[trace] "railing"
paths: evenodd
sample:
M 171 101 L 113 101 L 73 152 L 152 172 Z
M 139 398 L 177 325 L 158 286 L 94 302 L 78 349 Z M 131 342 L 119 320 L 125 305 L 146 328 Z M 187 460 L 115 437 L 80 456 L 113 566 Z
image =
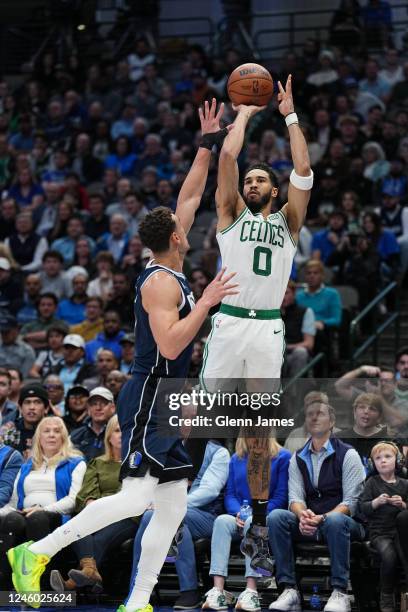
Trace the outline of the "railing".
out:
M 374 332 L 357 348 L 355 348 L 358 325 L 367 315 L 371 313 L 384 298 L 397 288 L 397 281 L 391 283 L 366 306 L 352 321 L 350 325 L 350 369 L 354 369 L 357 359 L 372 346 L 372 355 L 373 363 L 376 364 L 378 360 L 378 339 L 382 334 L 390 325 L 394 324 L 394 331 L 395 351 L 397 351 L 399 346 L 400 331 L 399 326 L 399 312 L 397 307 L 396 312 L 390 313 L 386 320 L 376 327 Z
M 265 28 L 256 31 L 254 38 L 254 44 L 256 49 L 258 49 L 263 59 L 268 58 L 275 57 L 285 50 L 294 50 L 299 47 L 303 47 L 304 39 L 297 40 L 296 34 L 301 33 L 307 33 L 321 42 L 327 41 L 330 30 L 330 23 L 335 11 L 333 8 L 322 10 L 301 10 L 281 12 L 279 11 L 254 13 L 252 16 L 253 21 L 259 20 L 264 21 L 272 18 L 280 20 L 280 24 L 273 27 Z M 408 18 L 397 18 L 395 15 L 395 10 L 400 9 L 406 9 L 407 5 L 405 1 L 403 3 L 391 6 L 394 11 L 392 26 L 392 34 L 394 35 L 400 32 L 405 32 L 408 28 Z M 262 38 L 267 36 L 269 40 L 276 40 L 276 37 L 284 33 L 288 34 L 287 41 L 277 44 L 263 44 Z M 312 23 L 307 24 L 307 17 L 318 16 L 319 23 Z M 282 24 L 282 20 L 287 20 L 287 26 Z M 321 22 L 326 16 L 325 23 Z
M 327 362 L 326 355 L 322 352 L 320 352 L 307 364 L 293 377 L 289 380 L 287 384 L 283 388 L 284 393 L 288 391 L 295 383 L 298 379 L 302 378 L 312 370 L 317 364 L 322 362 L 325 371 L 327 367 Z M 325 375 L 328 373 L 326 372 L 323 374 Z

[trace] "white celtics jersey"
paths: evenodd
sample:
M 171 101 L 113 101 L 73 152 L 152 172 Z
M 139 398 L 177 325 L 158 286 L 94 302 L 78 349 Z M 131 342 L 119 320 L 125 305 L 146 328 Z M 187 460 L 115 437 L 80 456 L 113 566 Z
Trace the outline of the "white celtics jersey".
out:
M 289 230 L 285 216 L 282 212 L 272 213 L 265 220 L 261 213 L 254 214 L 246 207 L 240 216 L 228 227 L 217 234 L 222 260 L 222 265 L 227 268 L 227 273 L 236 272 L 236 275 L 231 282 L 238 283 L 239 294 L 225 297 L 223 303 L 238 307 L 254 309 L 280 309 L 291 271 L 293 259 L 297 248 Z

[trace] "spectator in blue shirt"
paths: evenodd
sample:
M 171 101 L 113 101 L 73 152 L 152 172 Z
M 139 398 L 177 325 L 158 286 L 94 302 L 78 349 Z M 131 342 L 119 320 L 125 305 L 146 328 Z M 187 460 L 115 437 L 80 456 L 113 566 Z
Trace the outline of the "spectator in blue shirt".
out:
M 394 279 L 399 270 L 400 262 L 400 246 L 394 233 L 390 230 L 384 229 L 382 226 L 380 217 L 374 213 L 365 213 L 362 222 L 363 228 L 366 235 L 375 247 L 380 257 L 381 262 L 380 269 L 381 278 L 383 283 L 387 283 Z
M 80 323 L 86 319 L 86 308 L 87 294 L 88 278 L 83 274 L 76 274 L 72 281 L 73 293 L 70 298 L 60 301 L 55 318 L 62 320 L 70 325 L 75 325 Z
M 4 368 L 0 368 L 0 425 L 10 422 L 14 422 L 18 416 L 18 405 L 8 399 L 11 392 L 11 376 L 8 370 Z M 0 487 L 0 501 L 1 499 L 1 485 Z M 0 468 L 0 475 L 1 473 L 1 466 Z M 0 502 L 0 508 L 1 506 L 1 500 Z
M 86 345 L 86 360 L 90 363 L 95 363 L 97 352 L 101 349 L 108 349 L 112 351 L 119 362 L 120 362 L 122 355 L 122 350 L 120 342 L 125 334 L 125 332 L 121 330 L 121 319 L 119 313 L 113 309 L 109 311 L 105 312 L 103 321 L 104 331 L 98 334 L 94 340 L 89 341 Z
M 34 209 L 41 204 L 43 200 L 44 191 L 40 185 L 34 182 L 31 171 L 28 167 L 24 167 L 19 172 L 17 176 L 17 180 L 10 188 L 8 192 L 8 197 L 14 199 L 21 208 L 32 205 Z
M 52 243 L 52 250 L 58 251 L 62 255 L 66 267 L 69 267 L 73 263 L 75 256 L 75 249 L 77 241 L 80 237 L 84 236 L 84 222 L 80 214 L 74 213 L 68 220 L 67 225 L 66 236 L 59 238 Z M 95 243 L 90 237 L 86 237 L 92 250 L 95 248 Z
M 231 459 L 224 501 L 227 514 L 222 514 L 215 519 L 211 542 L 211 556 L 210 575 L 213 576 L 214 586 L 208 593 L 203 607 L 218 610 L 233 603 L 232 595 L 224 590 L 225 579 L 228 575 L 228 564 L 230 553 L 231 541 L 240 541 L 252 523 L 252 516 L 245 521 L 241 520 L 239 513 L 245 499 L 251 504 L 252 500 L 247 478 L 248 453 L 255 438 L 245 437 L 241 434 L 236 443 L 236 451 Z M 267 508 L 267 525 L 269 526 L 271 517 L 276 509 L 286 509 L 288 502 L 288 469 L 290 458 L 290 453 L 279 445 L 273 437 L 269 437 L 269 449 L 271 460 L 269 496 Z M 259 598 L 257 591 L 257 581 L 259 574 L 250 567 L 250 558 L 246 555 L 246 588 L 239 597 L 237 607 L 246 610 L 260 610 Z M 269 539 L 271 539 L 271 534 L 269 529 Z
M 11 147 L 17 151 L 31 151 L 34 146 L 34 138 L 32 128 L 32 123 L 31 118 L 29 114 L 22 114 L 19 118 L 19 131 L 11 136 L 9 140 Z
M 367 92 L 386 102 L 391 91 L 391 85 L 380 76 L 379 75 L 379 65 L 376 59 L 371 58 L 367 62 L 365 68 L 366 78 L 360 81 L 359 88 L 361 92 Z
M 43 182 L 50 182 L 59 184 L 63 184 L 65 180 L 70 172 L 69 162 L 69 158 L 67 153 L 64 149 L 60 149 L 55 152 L 52 162 L 52 167 L 48 167 L 44 172 L 41 177 Z
M 342 316 L 342 307 L 340 295 L 336 289 L 332 287 L 326 287 L 323 282 L 324 268 L 321 261 L 311 259 L 306 265 L 306 270 L 305 275 L 307 286 L 299 290 L 296 296 L 296 300 L 299 305 L 305 308 L 311 308 L 315 315 L 315 326 L 317 330 L 323 330 L 327 327 L 337 327 L 340 325 Z
M 112 168 L 118 171 L 123 176 L 132 176 L 134 172 L 137 155 L 132 153 L 129 138 L 123 135 L 118 137 L 115 143 L 115 151 L 106 158 L 105 163 L 105 168 Z
M 116 264 L 121 264 L 123 258 L 127 250 L 129 241 L 129 235 L 127 229 L 127 223 L 124 215 L 118 213 L 114 213 L 111 218 L 109 224 L 110 231 L 102 235 L 97 244 L 98 251 L 109 251 L 112 255 Z
M 23 460 L 22 456 L 20 452 L 4 444 L 0 440 L 0 508 L 2 508 L 9 502 L 13 492 L 14 483 L 18 472 L 22 464 Z
M 202 538 L 211 538 L 214 522 L 223 509 L 222 492 L 228 477 L 228 469 L 230 457 L 228 451 L 218 442 L 214 440 L 207 441 L 195 439 L 186 442 L 193 461 L 195 475 L 187 497 L 187 513 L 184 519 L 183 532 L 183 538 L 178 547 L 178 556 L 176 562 L 176 569 L 179 580 L 181 593 L 174 605 L 174 609 L 187 609 L 200 607 L 201 597 L 198 591 L 198 584 L 194 546 L 193 541 Z M 134 552 L 131 585 L 136 574 L 141 551 L 141 542 L 143 534 L 152 517 L 153 511 L 148 509 L 143 516 L 134 543 Z
M 316 232 L 313 237 L 311 246 L 313 259 L 320 259 L 325 264 L 326 264 L 331 254 L 335 251 L 336 247 L 346 233 L 347 229 L 346 224 L 346 216 L 341 210 L 334 210 L 329 217 L 329 225 L 327 229 Z

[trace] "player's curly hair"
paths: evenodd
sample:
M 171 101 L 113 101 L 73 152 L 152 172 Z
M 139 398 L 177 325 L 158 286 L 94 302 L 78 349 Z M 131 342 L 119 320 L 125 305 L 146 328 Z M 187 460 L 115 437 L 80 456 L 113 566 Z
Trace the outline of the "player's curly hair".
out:
M 276 175 L 268 164 L 263 162 L 254 162 L 247 168 L 245 172 L 245 176 L 251 171 L 255 169 L 260 169 L 264 171 L 268 174 L 273 187 L 279 187 L 279 184 L 278 179 Z
M 167 207 L 161 206 L 156 208 L 145 216 L 139 227 L 139 235 L 144 245 L 150 249 L 154 253 L 160 253 L 168 250 L 169 246 L 170 236 L 175 230 L 176 225 L 171 210 Z

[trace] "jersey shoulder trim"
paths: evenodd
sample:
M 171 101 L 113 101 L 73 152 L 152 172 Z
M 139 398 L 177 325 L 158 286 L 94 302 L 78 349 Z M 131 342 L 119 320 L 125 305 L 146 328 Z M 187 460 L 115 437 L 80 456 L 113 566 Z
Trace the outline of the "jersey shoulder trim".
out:
M 177 282 L 177 277 L 175 277 L 173 272 L 169 269 L 164 267 L 157 267 L 156 269 L 152 270 L 150 274 L 145 278 L 141 285 L 139 289 L 139 291 L 141 291 L 146 282 L 155 274 L 159 272 L 162 272 L 167 274 L 173 277 Z
M 225 229 L 220 231 L 219 233 L 224 235 L 226 233 L 232 229 L 247 213 L 249 211 L 248 207 L 245 206 L 244 210 L 242 212 L 235 221 L 226 228 Z
M 297 244 L 293 237 L 288 225 L 287 220 L 283 212 L 282 211 L 278 211 L 278 213 L 282 218 L 284 222 L 285 226 L 289 236 L 294 247 L 297 248 Z

